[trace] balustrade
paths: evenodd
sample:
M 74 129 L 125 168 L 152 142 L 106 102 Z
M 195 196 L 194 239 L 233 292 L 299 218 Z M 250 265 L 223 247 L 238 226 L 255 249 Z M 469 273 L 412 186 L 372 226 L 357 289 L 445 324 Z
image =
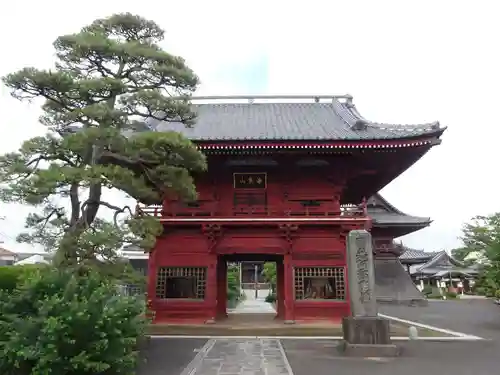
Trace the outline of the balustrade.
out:
M 166 207 L 161 205 L 137 206 L 137 212 L 161 218 L 190 217 L 198 217 L 201 219 L 204 217 L 219 218 L 242 217 L 326 217 L 367 217 L 366 205 L 366 201 L 359 205 L 349 204 L 345 205 L 331 204 L 323 204 L 319 206 L 306 206 L 298 204 L 266 205 L 261 205 L 235 206 L 222 208 L 214 202 L 199 202 L 189 205 L 175 202 L 170 204 Z

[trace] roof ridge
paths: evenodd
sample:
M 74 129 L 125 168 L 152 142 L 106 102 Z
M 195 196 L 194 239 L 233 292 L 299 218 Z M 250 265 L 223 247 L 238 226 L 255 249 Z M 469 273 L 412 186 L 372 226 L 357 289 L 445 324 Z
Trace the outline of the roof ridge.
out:
M 310 100 L 314 103 L 319 103 L 323 100 L 328 100 L 332 101 L 340 99 L 343 99 L 347 101 L 352 100 L 352 96 L 348 94 L 338 95 L 333 94 L 331 95 L 226 95 L 204 96 L 178 97 L 173 97 L 172 99 L 177 99 L 182 100 L 188 98 L 191 102 L 196 101 L 200 101 L 213 100 L 217 101 L 222 100 L 246 100 L 248 104 L 253 104 L 257 100 L 281 100 L 279 99 L 288 100 Z M 224 104 L 233 104 L 233 103 L 226 103 Z M 234 103 L 235 105 L 240 103 Z

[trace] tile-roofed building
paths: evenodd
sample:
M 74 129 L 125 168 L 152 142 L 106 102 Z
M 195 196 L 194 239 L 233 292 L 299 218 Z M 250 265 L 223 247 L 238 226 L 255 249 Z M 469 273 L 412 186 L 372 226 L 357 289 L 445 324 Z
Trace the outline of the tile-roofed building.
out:
M 12 265 L 17 259 L 17 254 L 13 252 L 2 247 L 0 247 L 0 266 L 5 265 Z
M 407 262 L 406 265 L 411 276 L 415 279 L 438 279 L 450 277 L 474 278 L 478 273 L 478 267 L 468 266 L 454 258 L 445 251 L 438 251 L 440 252 L 428 253 L 424 253 L 429 255 L 425 261 L 423 257 L 417 259 L 420 261 L 412 263 Z
M 159 131 L 173 130 L 182 133 L 191 140 L 200 142 L 211 141 L 260 140 L 264 141 L 281 140 L 313 141 L 332 140 L 354 141 L 367 140 L 389 140 L 434 135 L 438 137 L 444 130 L 437 122 L 415 125 L 386 124 L 370 121 L 361 116 L 352 101 L 352 97 L 348 95 L 342 96 L 300 96 L 288 97 L 284 96 L 226 97 L 192 97 L 192 105 L 197 117 L 195 126 L 188 128 L 177 122 L 164 122 L 149 118 L 147 125 L 148 129 Z M 291 100 L 295 102 L 282 102 Z
M 277 288 L 284 291 L 277 298 L 278 318 L 291 322 L 297 318 L 347 316 L 349 305 L 343 294 L 348 288 L 331 290 L 337 297 L 319 298 L 323 292 L 316 292 L 304 275 L 312 269 L 323 284 L 326 279 L 320 274 L 327 266 L 334 272 L 346 269 L 345 256 L 341 255 L 335 262 L 315 253 L 322 247 L 342 254 L 346 251 L 341 238 L 348 232 L 336 228 L 371 228 L 375 255 L 376 300 L 414 303 L 423 299 L 397 257 L 400 253 L 393 247 L 394 239 L 429 225 L 430 219 L 408 215 L 398 210 L 376 193 L 396 178 L 436 145 L 445 129 L 437 122 L 413 125 L 383 124 L 363 118 L 354 105 L 350 95 L 339 96 L 249 97 L 203 97 L 189 98 L 196 117 L 193 127 L 186 127 L 178 118 L 168 117 L 176 110 L 153 114 L 146 124 L 143 131 L 178 132 L 191 140 L 206 157 L 209 171 L 193 175 L 198 191 L 197 201 L 187 203 L 163 190 L 153 203 L 142 198 L 141 203 L 153 206 L 139 212 L 156 216 L 160 222 L 183 231 L 170 231 L 157 242 L 149 262 L 150 292 L 156 305 L 155 316 L 160 320 L 178 319 L 179 308 L 191 319 L 196 315 L 209 320 L 226 317 L 226 288 L 216 288 L 216 278 L 223 287 L 229 261 L 261 262 L 270 254 L 280 256 Z M 173 298 L 160 276 L 172 271 L 160 264 L 179 264 L 180 259 L 183 264 L 183 275 L 204 271 L 200 267 L 208 266 L 217 272 L 201 276 L 210 285 L 206 297 L 204 286 L 190 293 L 192 299 L 203 299 L 206 305 L 184 307 L 174 302 L 167 304 L 159 303 L 163 299 Z M 275 232 L 277 222 L 280 234 L 268 235 L 269 231 Z M 290 248 L 284 254 L 283 237 Z M 309 306 L 309 299 L 323 299 Z M 164 182 L 149 181 L 156 187 Z M 284 270 L 294 269 L 295 275 Z M 213 257 L 223 254 L 231 257 Z M 257 254 L 247 254 L 250 249 Z

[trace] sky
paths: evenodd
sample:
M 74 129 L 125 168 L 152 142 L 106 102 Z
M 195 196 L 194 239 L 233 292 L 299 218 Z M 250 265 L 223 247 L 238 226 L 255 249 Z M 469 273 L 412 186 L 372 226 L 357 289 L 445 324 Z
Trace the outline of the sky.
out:
M 89 0 L 69 6 L 67 2 L 53 0 L 0 3 L 0 40 L 3 52 L 0 61 L 0 76 L 28 66 L 50 68 L 54 62 L 52 43 L 57 36 L 77 31 L 95 19 L 121 12 L 131 12 L 153 20 L 167 31 L 163 46 L 168 52 L 183 56 L 201 79 L 199 95 L 278 94 L 351 94 L 360 113 L 371 121 L 408 124 L 438 121 L 447 128 L 442 142 L 381 192 L 392 204 L 408 214 L 431 217 L 434 221 L 429 228 L 401 238 L 405 245 L 429 251 L 458 247 L 462 224 L 475 215 L 500 211 L 494 166 L 497 155 L 500 126 L 494 107 L 500 102 L 500 24 L 497 20 L 500 7 L 494 0 L 432 0 L 409 1 L 367 0 L 250 1 L 196 0 L 173 1 Z M 45 133 L 38 121 L 40 102 L 22 103 L 10 97 L 5 87 L 0 87 L 0 114 L 1 122 L 0 153 L 13 151 L 27 138 Z M 12 204 L 0 204 L 0 238 L 5 248 L 15 251 L 35 251 L 34 246 L 15 243 L 15 236 L 23 229 L 24 218 L 31 208 Z

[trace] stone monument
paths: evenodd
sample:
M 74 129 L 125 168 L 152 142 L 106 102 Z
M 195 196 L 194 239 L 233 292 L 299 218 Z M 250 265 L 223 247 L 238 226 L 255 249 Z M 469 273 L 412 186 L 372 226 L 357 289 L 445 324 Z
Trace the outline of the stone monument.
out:
M 349 233 L 347 241 L 347 257 L 349 293 L 351 309 L 351 316 L 344 318 L 342 322 L 344 342 L 342 346 L 344 354 L 353 356 L 370 357 L 397 356 L 399 352 L 398 347 L 391 342 L 390 335 L 390 321 L 378 316 L 377 305 L 375 293 L 375 281 L 371 234 L 365 230 L 354 230 Z

